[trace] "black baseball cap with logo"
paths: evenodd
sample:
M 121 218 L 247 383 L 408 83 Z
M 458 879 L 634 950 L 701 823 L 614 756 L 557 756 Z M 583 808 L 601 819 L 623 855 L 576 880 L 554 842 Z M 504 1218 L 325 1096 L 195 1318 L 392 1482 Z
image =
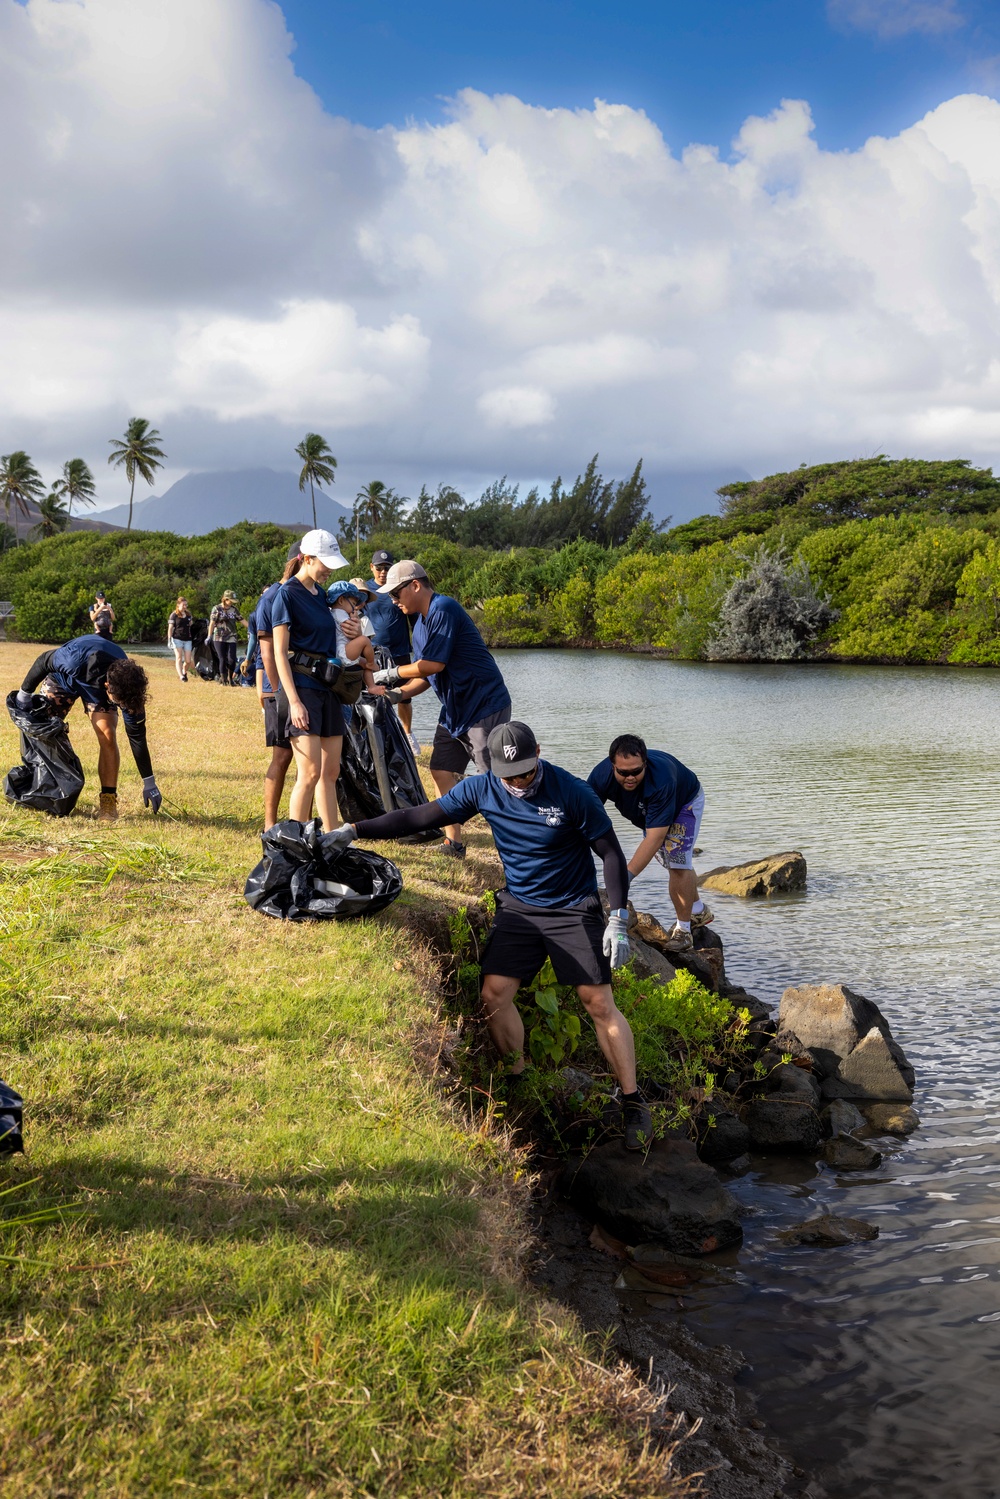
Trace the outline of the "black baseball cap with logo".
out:
M 382 550 L 378 550 L 373 553 L 371 560 L 371 564 L 373 568 L 387 568 L 392 565 L 394 558 L 388 551 Z
M 504 779 L 527 774 L 536 768 L 538 760 L 536 737 L 528 725 L 519 721 L 512 721 L 496 727 L 490 734 L 487 742 L 493 773 Z

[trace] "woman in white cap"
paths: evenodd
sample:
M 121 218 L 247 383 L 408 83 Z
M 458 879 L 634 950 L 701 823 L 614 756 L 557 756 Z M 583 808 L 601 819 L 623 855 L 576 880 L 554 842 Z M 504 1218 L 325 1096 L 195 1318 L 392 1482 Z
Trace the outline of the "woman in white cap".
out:
M 332 572 L 348 565 L 331 533 L 320 528 L 307 533 L 300 542 L 301 560 L 297 573 L 277 590 L 270 611 L 275 664 L 281 685 L 278 701 L 278 715 L 295 756 L 297 778 L 289 800 L 289 817 L 302 822 L 309 820 L 314 797 L 318 816 L 327 832 L 340 824 L 336 790 L 345 724 L 341 703 L 332 689 L 340 669 L 337 663 L 337 628 L 325 590 Z

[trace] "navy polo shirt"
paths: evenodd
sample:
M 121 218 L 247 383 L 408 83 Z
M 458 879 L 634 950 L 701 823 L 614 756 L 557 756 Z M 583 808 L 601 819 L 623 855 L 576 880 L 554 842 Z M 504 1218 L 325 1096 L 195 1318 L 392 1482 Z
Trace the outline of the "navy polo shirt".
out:
M 248 622 L 253 629 L 257 641 L 254 659 L 251 669 L 254 673 L 258 670 L 263 670 L 263 664 L 259 641 L 261 636 L 272 637 L 271 608 L 278 588 L 282 586 L 279 580 L 264 590 Z M 264 671 L 262 687 L 263 692 L 272 692 L 277 689 L 269 682 L 266 671 Z
M 314 595 L 296 577 L 278 588 L 272 598 L 270 613 L 271 634 L 276 626 L 285 625 L 289 626 L 289 647 L 291 651 L 300 650 L 327 658 L 334 658 L 338 655 L 335 623 L 325 590 L 319 587 Z M 319 684 L 309 675 L 293 671 L 294 682 L 303 687 L 316 688 Z
M 481 812 L 489 825 L 504 868 L 507 888 L 513 896 L 529 905 L 554 908 L 576 905 L 597 893 L 598 887 L 591 844 L 613 830 L 607 813 L 588 785 L 567 771 L 548 762 L 540 762 L 542 782 L 535 796 L 514 798 L 493 773 L 469 776 L 439 799 L 439 807 L 458 824 Z
M 454 598 L 434 593 L 426 617 L 417 615 L 413 630 L 413 659 L 442 662 L 445 670 L 428 678 L 442 705 L 439 721 L 448 732 L 456 736 L 465 733 L 469 727 L 512 706 L 510 696 L 499 668 L 470 617 Z
M 615 776 L 611 760 L 607 757 L 595 766 L 588 777 L 588 784 L 604 804 L 610 800 L 627 820 L 642 830 L 672 826 L 682 808 L 692 801 L 701 788 L 697 776 L 672 755 L 662 751 L 650 750 L 645 775 L 635 788 L 626 788 Z
M 127 659 L 127 654 L 122 647 L 110 639 L 94 634 L 90 634 L 70 641 L 55 651 L 51 659 L 51 668 L 62 680 L 61 685 L 79 696 L 85 704 L 103 707 L 108 705 L 105 688 L 107 672 L 113 661 Z
M 410 633 L 407 618 L 388 595 L 380 594 L 366 604 L 364 612 L 373 627 L 375 644 L 384 649 L 394 658 L 411 655 Z M 368 585 L 373 589 L 379 586 L 371 579 Z

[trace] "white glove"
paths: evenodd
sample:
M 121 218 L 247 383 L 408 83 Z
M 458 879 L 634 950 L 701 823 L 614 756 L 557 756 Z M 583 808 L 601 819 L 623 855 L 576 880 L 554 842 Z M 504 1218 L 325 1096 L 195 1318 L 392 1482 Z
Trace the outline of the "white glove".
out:
M 399 669 L 395 667 L 385 668 L 375 672 L 373 678 L 374 685 L 383 686 L 387 688 L 396 688 L 404 684 Z
M 347 849 L 356 838 L 356 830 L 352 824 L 346 823 L 324 836 L 324 843 L 327 851 L 338 852 Z
M 629 962 L 631 955 L 631 949 L 627 931 L 628 921 L 627 913 L 623 915 L 612 911 L 603 935 L 603 953 L 610 961 L 612 971 L 619 969 Z

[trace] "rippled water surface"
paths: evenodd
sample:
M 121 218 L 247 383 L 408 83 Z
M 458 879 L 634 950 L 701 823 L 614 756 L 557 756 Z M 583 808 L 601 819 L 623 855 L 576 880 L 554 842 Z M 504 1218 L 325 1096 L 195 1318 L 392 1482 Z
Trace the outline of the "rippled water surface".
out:
M 799 848 L 810 866 L 807 893 L 757 903 L 712 895 L 730 977 L 773 1003 L 789 983 L 845 981 L 878 1002 L 917 1069 L 920 1131 L 890 1149 L 878 1172 L 839 1174 L 821 1165 L 755 1162 L 756 1169 L 733 1185 L 748 1209 L 737 1285 L 689 1301 L 685 1314 L 702 1337 L 734 1343 L 752 1359 L 749 1379 L 773 1428 L 834 1498 L 985 1499 L 1000 1495 L 1000 1040 L 1000 673 L 856 667 L 750 667 L 672 663 L 578 652 L 509 652 L 498 654 L 519 716 L 532 724 L 548 757 L 585 776 L 618 731 L 635 730 L 697 770 L 706 791 L 701 868 Z M 775 1228 L 824 1211 L 860 1216 L 881 1228 L 877 1242 L 839 1250 L 779 1248 Z M 632 888 L 637 904 L 668 918 L 665 876 L 645 873 Z M 417 703 L 416 725 L 427 737 L 435 713 L 428 696 Z M 636 830 L 618 825 L 627 850 L 636 846 Z

